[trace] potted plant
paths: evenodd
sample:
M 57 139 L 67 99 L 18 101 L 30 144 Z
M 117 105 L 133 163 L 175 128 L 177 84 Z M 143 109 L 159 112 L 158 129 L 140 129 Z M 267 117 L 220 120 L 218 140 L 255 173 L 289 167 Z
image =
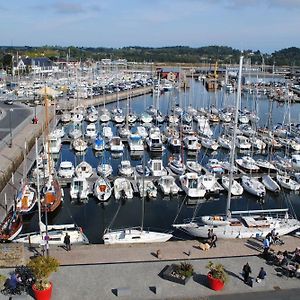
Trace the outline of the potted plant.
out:
M 224 285 L 228 280 L 228 278 L 227 274 L 224 269 L 224 266 L 221 264 L 214 264 L 213 262 L 209 261 L 208 265 L 206 266 L 209 270 L 208 275 L 207 273 L 208 283 L 210 288 L 216 291 L 223 289 Z
M 162 273 L 162 277 L 173 282 L 185 285 L 189 279 L 193 274 L 194 270 L 192 264 L 191 264 L 187 262 L 182 262 L 178 265 L 179 264 L 172 264 L 165 267 Z
M 47 300 L 51 299 L 52 289 L 52 284 L 49 280 L 49 276 L 54 272 L 56 272 L 59 266 L 59 263 L 57 259 L 53 257 L 38 256 L 32 259 L 27 265 L 32 271 L 36 278 L 36 282 L 32 285 L 32 289 L 34 293 L 36 300 Z

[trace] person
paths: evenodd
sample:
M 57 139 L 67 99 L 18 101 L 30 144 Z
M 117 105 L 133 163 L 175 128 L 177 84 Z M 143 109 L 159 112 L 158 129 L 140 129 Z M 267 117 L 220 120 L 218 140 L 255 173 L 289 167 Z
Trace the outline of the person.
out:
M 211 247 L 216 247 L 217 236 L 213 231 L 212 229 L 211 232 L 211 242 L 210 247 L 213 248 Z
M 268 258 L 269 253 L 270 243 L 269 239 L 266 237 L 263 242 L 263 247 L 264 251 L 263 249 L 263 254 L 265 258 Z
M 260 270 L 260 271 L 256 279 L 256 282 L 260 282 L 265 279 L 266 275 L 267 275 L 266 272 L 262 266 Z
M 244 283 L 248 284 L 249 282 L 249 278 L 251 271 L 252 273 L 251 268 L 248 262 L 243 266 L 242 273 L 244 279 Z
M 71 251 L 71 248 L 70 237 L 67 232 L 64 238 L 64 243 L 66 247 L 67 252 L 68 251 Z
M 295 277 L 300 278 L 300 264 L 297 264 L 295 273 Z

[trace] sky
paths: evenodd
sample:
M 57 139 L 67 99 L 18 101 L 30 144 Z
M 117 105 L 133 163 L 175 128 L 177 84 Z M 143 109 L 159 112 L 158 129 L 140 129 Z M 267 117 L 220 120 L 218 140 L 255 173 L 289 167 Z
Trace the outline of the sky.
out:
M 106 47 L 118 48 L 128 46 L 160 47 L 165 46 L 182 46 L 199 47 L 211 45 L 218 45 L 229 46 L 242 50 L 251 49 L 271 53 L 277 50 L 293 46 L 300 47 L 300 0 L 8 0 L 1 0 L 0 5 L 0 45 L 15 46 L 39 46 L 48 45 L 55 46 Z

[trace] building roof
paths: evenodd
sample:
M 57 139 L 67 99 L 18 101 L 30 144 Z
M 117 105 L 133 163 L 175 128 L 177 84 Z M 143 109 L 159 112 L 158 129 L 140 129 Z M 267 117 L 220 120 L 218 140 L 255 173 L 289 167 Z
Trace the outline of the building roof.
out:
M 42 58 L 26 58 L 22 59 L 25 65 L 27 66 L 31 66 L 33 65 L 38 66 L 49 67 L 53 65 L 53 63 L 49 58 L 45 57 L 40 57 Z

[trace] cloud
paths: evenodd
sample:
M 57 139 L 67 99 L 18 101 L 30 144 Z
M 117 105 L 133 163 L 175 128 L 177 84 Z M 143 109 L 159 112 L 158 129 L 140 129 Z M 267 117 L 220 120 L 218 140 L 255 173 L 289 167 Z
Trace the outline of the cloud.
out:
M 99 5 L 90 1 L 88 1 L 85 3 L 78 2 L 74 1 L 55 1 L 57 2 L 46 4 L 48 3 L 36 5 L 34 8 L 38 10 L 47 11 L 53 12 L 59 14 L 63 14 L 70 15 L 87 13 L 92 12 L 97 12 L 101 11 L 101 9 Z

